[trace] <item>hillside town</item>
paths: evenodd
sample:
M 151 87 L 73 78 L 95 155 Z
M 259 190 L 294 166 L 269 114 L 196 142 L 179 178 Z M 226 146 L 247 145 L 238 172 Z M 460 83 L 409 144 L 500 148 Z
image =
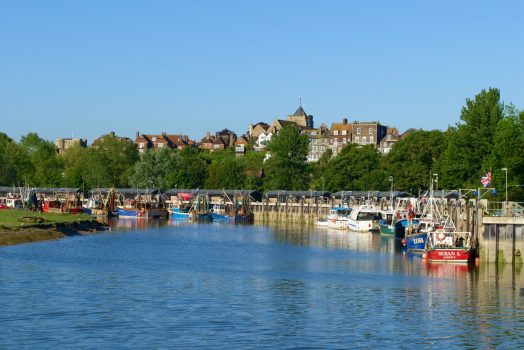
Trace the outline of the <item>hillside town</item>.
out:
M 246 132 L 240 136 L 228 128 L 212 133 L 208 131 L 200 141 L 191 140 L 187 135 L 163 133 L 155 134 L 146 134 L 137 131 L 134 140 L 123 136 L 119 139 L 135 143 L 139 153 L 162 148 L 178 149 L 180 150 L 186 147 L 196 147 L 213 152 L 232 148 L 237 156 L 243 156 L 249 148 L 256 152 L 264 151 L 268 142 L 286 125 L 294 125 L 298 127 L 302 134 L 306 135 L 309 141 L 309 148 L 307 158 L 307 162 L 316 162 L 323 156 L 326 151 L 331 150 L 332 156 L 336 156 L 347 144 L 368 145 L 375 145 L 381 153 L 386 154 L 390 151 L 394 144 L 415 130 L 411 128 L 400 134 L 396 127 L 383 125 L 378 121 L 351 121 L 346 118 L 336 122 L 332 122 L 330 128 L 325 124 L 315 127 L 313 116 L 306 113 L 301 103 L 293 114 L 288 115 L 286 119 L 274 119 L 270 124 L 262 121 L 249 125 Z M 75 145 L 83 147 L 88 147 L 87 139 L 77 138 L 59 138 L 55 140 L 57 152 L 61 153 Z M 94 140 L 90 146 L 96 148 L 105 135 Z M 114 132 L 110 132 L 110 136 L 115 136 Z

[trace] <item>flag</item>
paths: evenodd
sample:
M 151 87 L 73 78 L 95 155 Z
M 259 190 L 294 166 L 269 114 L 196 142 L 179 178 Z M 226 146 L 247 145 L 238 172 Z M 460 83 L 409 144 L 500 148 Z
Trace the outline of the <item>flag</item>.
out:
M 481 181 L 482 185 L 486 188 L 490 186 L 491 180 L 491 171 L 488 171 L 484 177 L 482 177 Z

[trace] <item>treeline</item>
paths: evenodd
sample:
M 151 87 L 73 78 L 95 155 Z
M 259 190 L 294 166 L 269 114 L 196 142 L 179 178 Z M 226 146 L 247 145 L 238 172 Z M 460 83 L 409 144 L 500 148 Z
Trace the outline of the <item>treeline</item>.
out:
M 96 187 L 183 188 L 257 189 L 262 191 L 273 189 L 302 190 L 389 190 L 393 179 L 394 189 L 414 192 L 428 188 L 430 174 L 438 173 L 439 189 L 480 188 L 480 178 L 492 168 L 492 186 L 504 195 L 506 172 L 501 168 L 507 168 L 509 199 L 524 199 L 524 112 L 519 112 L 513 105 L 505 106 L 500 100 L 499 89 L 484 90 L 472 99 L 468 99 L 460 114 L 460 122 L 444 131 L 415 131 L 398 142 L 387 155 L 382 155 L 373 145 L 359 146 L 350 143 L 334 158 L 329 151 L 316 163 L 307 163 L 308 139 L 294 126 L 284 127 L 266 147 L 272 156 L 264 162 L 265 152 L 248 151 L 244 157 L 236 157 L 233 150 L 210 152 L 194 148 L 186 148 L 182 150 L 162 149 L 139 154 L 133 142 L 124 142 L 114 135 L 106 135 L 96 148 L 75 147 L 60 155 L 56 153 L 54 144 L 32 133 L 22 137 L 19 143 L 0 132 L 0 186 L 83 187 L 87 189 Z

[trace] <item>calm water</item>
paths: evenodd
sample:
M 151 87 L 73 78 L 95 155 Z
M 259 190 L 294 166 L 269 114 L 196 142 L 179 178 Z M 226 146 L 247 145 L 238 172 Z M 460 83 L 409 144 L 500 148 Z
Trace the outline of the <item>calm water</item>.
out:
M 236 226 L 225 224 L 187 225 L 155 221 L 147 227 L 137 227 L 137 221 L 117 221 L 112 232 L 53 241 L 0 248 L 0 349 L 80 348 L 85 349 L 170 348 L 204 347 L 221 348 L 424 348 L 516 349 L 524 345 L 524 273 L 510 265 L 498 270 L 492 265 L 474 267 L 428 264 L 402 253 L 391 238 L 373 234 L 352 233 L 295 227 Z

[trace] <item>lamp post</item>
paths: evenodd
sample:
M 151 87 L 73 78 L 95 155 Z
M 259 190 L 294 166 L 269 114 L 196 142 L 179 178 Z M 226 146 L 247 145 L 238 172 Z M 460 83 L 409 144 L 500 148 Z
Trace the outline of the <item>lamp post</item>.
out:
M 508 170 L 505 166 L 505 168 L 500 169 L 504 171 L 505 171 L 505 202 L 507 203 L 505 203 L 507 206 L 508 197 L 507 182 Z

